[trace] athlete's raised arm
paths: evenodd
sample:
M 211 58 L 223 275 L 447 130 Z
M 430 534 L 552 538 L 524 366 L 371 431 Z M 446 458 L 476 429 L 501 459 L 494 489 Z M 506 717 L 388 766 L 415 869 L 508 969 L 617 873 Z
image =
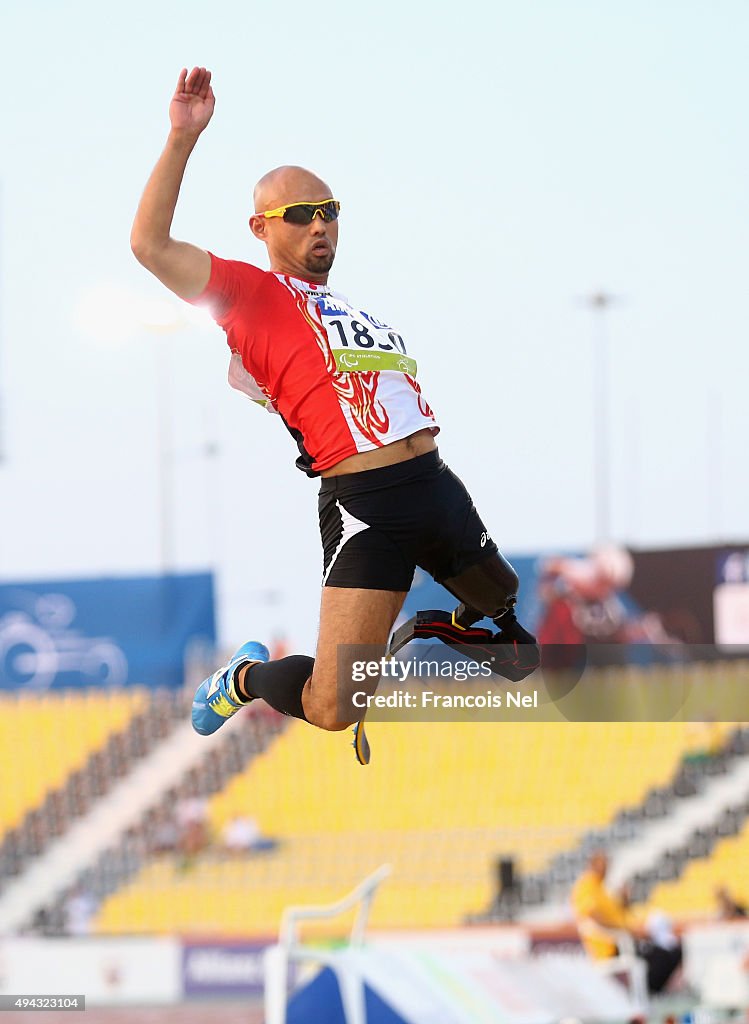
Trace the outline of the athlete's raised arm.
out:
M 215 99 L 210 83 L 212 74 L 206 68 L 195 68 L 188 74 L 186 69 L 182 69 L 169 110 L 171 128 L 166 145 L 146 185 L 135 218 L 131 234 L 131 246 L 136 259 L 181 298 L 193 298 L 205 288 L 210 276 L 210 257 L 206 251 L 193 245 L 173 239 L 170 234 L 176 204 L 188 159 L 200 135 L 212 117 Z

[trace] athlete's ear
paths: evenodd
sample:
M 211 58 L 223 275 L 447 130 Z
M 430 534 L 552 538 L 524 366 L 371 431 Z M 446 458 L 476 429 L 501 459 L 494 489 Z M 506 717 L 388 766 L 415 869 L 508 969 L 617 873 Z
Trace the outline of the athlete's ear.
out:
M 253 215 L 249 219 L 249 223 L 250 229 L 254 236 L 262 241 L 266 241 L 267 237 L 267 222 L 265 217 Z

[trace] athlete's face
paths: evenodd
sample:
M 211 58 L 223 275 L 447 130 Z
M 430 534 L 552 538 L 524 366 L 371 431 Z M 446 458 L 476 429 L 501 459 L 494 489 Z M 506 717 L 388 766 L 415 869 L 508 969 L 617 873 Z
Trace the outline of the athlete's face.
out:
M 255 195 L 256 214 L 249 219 L 252 233 L 267 245 L 272 270 L 315 282 L 325 283 L 334 260 L 338 237 L 338 221 L 325 222 L 318 214 L 307 226 L 287 222 L 281 217 L 266 218 L 257 215 L 264 211 L 299 202 L 317 203 L 333 198 L 329 187 L 314 175 L 304 169 L 288 167 L 272 172 L 259 182 Z

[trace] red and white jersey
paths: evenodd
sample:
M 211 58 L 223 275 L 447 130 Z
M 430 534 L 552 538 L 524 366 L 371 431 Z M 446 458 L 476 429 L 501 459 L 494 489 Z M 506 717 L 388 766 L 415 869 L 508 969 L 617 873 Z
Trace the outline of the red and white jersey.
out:
M 416 381 L 417 366 L 398 331 L 369 313 L 355 307 L 329 287 L 262 270 L 244 262 L 223 260 L 211 254 L 211 275 L 205 290 L 190 302 L 208 304 L 217 323 L 224 329 L 232 353 L 228 383 L 282 417 L 302 452 L 296 464 L 312 477 L 350 456 L 386 445 L 427 427 L 436 435 L 439 426 Z

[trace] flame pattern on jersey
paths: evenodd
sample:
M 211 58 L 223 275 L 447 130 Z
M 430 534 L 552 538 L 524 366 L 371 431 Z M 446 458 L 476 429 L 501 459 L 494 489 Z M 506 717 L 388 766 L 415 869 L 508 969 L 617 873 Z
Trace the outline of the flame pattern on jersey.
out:
M 384 444 L 383 437 L 387 435 L 390 425 L 390 419 L 382 403 L 377 399 L 376 394 L 379 381 L 379 371 L 370 371 L 352 374 L 336 373 L 333 382 L 337 394 L 347 402 L 357 426 L 370 442 L 380 447 Z
M 340 401 L 346 405 L 357 428 L 368 441 L 378 447 L 382 447 L 390 426 L 390 419 L 384 406 L 377 398 L 379 371 L 348 373 L 338 371 L 316 303 L 308 294 L 295 287 L 288 278 L 283 278 L 284 283 L 294 295 L 297 307 L 312 331 L 325 361 L 326 369 L 330 376 L 333 387 Z M 419 409 L 423 412 L 420 400 Z
M 426 417 L 434 418 L 433 411 L 423 396 L 421 389 L 418 383 L 414 378 L 407 374 L 404 374 L 405 379 L 417 394 L 417 401 L 420 412 Z

